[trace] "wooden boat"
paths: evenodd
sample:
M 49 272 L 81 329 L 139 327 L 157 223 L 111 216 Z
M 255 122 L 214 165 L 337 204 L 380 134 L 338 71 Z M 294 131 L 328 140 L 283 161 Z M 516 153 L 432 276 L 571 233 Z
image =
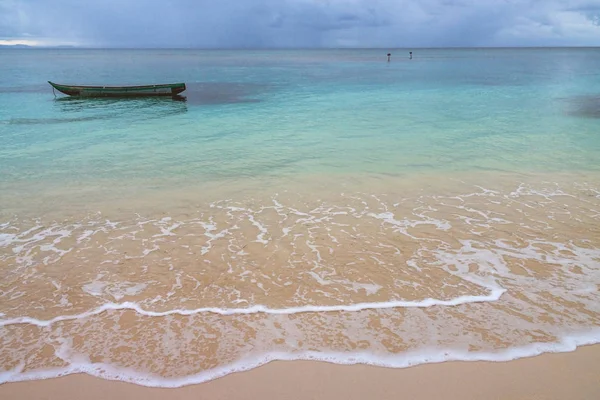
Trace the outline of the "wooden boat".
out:
M 135 86 L 84 86 L 62 85 L 47 81 L 53 88 L 63 93 L 71 96 L 92 97 L 129 97 L 152 96 L 175 96 L 187 89 L 185 83 Z

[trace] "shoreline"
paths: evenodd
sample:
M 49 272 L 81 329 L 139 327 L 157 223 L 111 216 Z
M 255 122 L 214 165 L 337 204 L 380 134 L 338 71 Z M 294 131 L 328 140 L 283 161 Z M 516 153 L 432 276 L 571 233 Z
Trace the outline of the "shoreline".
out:
M 479 191 L 483 189 L 512 192 L 522 185 L 550 188 L 577 188 L 581 191 L 585 185 L 592 185 L 593 189 L 600 187 L 600 173 L 596 171 L 578 171 L 548 173 L 535 171 L 452 171 L 440 175 L 438 171 L 416 171 L 397 175 L 381 173 L 334 173 L 328 174 L 310 173 L 301 175 L 259 176 L 249 179 L 226 179 L 219 181 L 184 183 L 180 181 L 167 182 L 159 186 L 138 182 L 117 182 L 102 180 L 90 184 L 58 185 L 25 184 L 7 185 L 0 181 L 0 188 L 6 193 L 0 204 L 0 223 L 18 220 L 36 220 L 43 216 L 45 221 L 76 221 L 96 216 L 118 221 L 138 215 L 146 216 L 167 215 L 174 217 L 185 215 L 200 209 L 209 210 L 211 204 L 227 201 L 241 202 L 256 205 L 272 204 L 273 198 L 301 199 L 306 201 L 339 199 L 340 194 L 355 194 L 393 195 L 400 199 L 423 195 L 440 196 L 449 196 Z M 34 197 L 25 195 L 35 193 Z
M 132 398 L 159 399 L 169 398 L 176 399 L 251 399 L 266 398 L 289 399 L 363 399 L 367 398 L 386 399 L 494 399 L 585 399 L 600 398 L 600 344 L 579 347 L 576 351 L 565 353 L 549 353 L 507 362 L 469 362 L 453 361 L 396 369 L 363 365 L 340 365 L 314 361 L 275 361 L 249 371 L 233 374 L 205 383 L 173 389 L 152 388 L 116 381 L 109 381 L 82 374 L 46 380 L 17 382 L 0 385 L 0 398 L 7 399 L 92 399 L 128 399 Z

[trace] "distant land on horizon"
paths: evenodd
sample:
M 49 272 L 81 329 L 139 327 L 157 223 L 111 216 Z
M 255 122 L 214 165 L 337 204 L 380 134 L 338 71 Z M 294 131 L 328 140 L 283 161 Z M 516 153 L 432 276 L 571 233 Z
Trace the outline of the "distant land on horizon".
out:
M 12 45 L 0 45 L 0 48 L 32 48 L 32 46 L 20 44 L 16 44 Z
M 72 49 L 78 48 L 78 47 L 70 45 L 48 46 L 35 46 L 20 44 L 12 44 L 10 45 L 0 45 L 0 48 L 4 48 L 25 49 L 51 49 L 70 48 L 74 48 Z

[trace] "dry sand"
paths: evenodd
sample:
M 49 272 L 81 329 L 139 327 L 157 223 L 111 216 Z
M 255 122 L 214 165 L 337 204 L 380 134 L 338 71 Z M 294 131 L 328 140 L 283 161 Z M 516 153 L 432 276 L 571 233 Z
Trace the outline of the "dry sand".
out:
M 275 362 L 247 372 L 234 374 L 208 383 L 175 389 L 160 389 L 143 387 L 125 383 L 107 381 L 85 375 L 75 375 L 51 380 L 5 384 L 0 386 L 0 399 L 59 399 L 63 400 L 78 399 L 149 399 L 208 399 L 212 400 L 225 399 L 341 399 L 346 400 L 361 399 L 456 399 L 567 400 L 600 400 L 600 345 L 582 347 L 573 353 L 546 354 L 536 357 L 501 363 L 479 362 L 452 362 L 425 365 L 404 369 L 391 369 L 359 365 L 344 366 L 315 362 Z

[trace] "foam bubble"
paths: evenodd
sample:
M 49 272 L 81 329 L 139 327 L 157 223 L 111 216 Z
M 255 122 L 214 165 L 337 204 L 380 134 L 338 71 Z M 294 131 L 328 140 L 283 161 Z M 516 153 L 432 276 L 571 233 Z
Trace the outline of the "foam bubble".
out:
M 132 284 L 134 283 L 126 282 L 112 283 L 99 280 L 96 280 L 83 286 L 81 290 L 93 296 L 101 296 L 104 294 L 108 294 L 118 301 L 127 296 L 134 296 L 140 294 L 147 288 L 148 284 L 144 283 Z M 0 319 L 0 325 L 2 322 Z
M 449 222 L 432 218 L 423 214 L 415 214 L 423 219 L 419 220 L 412 220 L 405 218 L 401 220 L 397 220 L 392 212 L 378 213 L 380 214 L 369 213 L 368 216 L 381 220 L 385 223 L 395 226 L 398 231 L 409 237 L 417 239 L 412 235 L 408 234 L 407 228 L 414 228 L 420 225 L 433 225 L 437 229 L 446 231 L 452 228 Z
M 269 243 L 269 240 L 265 239 L 265 235 L 267 235 L 268 231 L 266 227 L 259 222 L 255 220 L 253 215 L 249 213 L 248 217 L 249 221 L 256 227 L 257 227 L 260 233 L 257 235 L 256 242 L 260 243 L 265 244 L 265 245 Z

